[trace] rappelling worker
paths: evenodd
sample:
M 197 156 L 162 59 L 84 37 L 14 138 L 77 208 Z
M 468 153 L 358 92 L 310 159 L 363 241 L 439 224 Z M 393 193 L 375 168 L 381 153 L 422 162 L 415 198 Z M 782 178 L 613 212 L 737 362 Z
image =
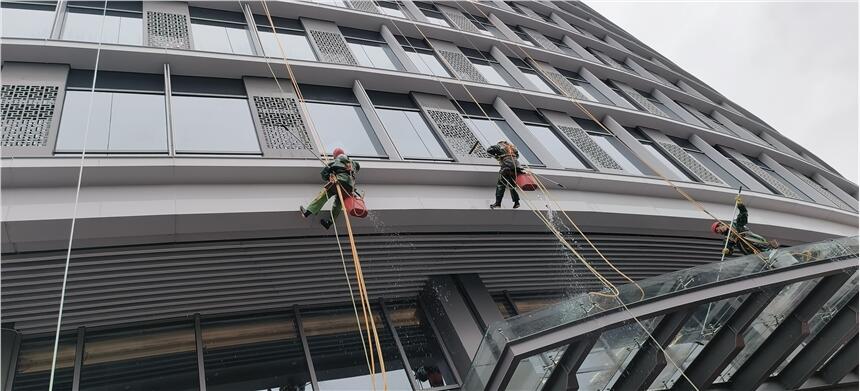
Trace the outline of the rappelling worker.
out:
M 732 224 L 733 230 L 730 230 L 728 225 L 722 222 L 714 222 L 710 229 L 715 233 L 729 236 L 726 247 L 722 250 L 724 255 L 731 255 L 736 249 L 746 255 L 767 251 L 778 248 L 779 244 L 776 240 L 769 241 L 763 237 L 750 231 L 746 226 L 748 222 L 748 211 L 739 194 L 736 198 L 736 203 L 738 210 L 738 214 Z
M 506 187 L 510 189 L 512 201 L 514 202 L 513 209 L 520 208 L 519 195 L 516 189 L 516 178 L 518 174 L 522 172 L 518 159 L 519 153 L 516 147 L 504 140 L 502 140 L 487 149 L 486 152 L 495 158 L 499 163 L 500 167 L 499 174 L 499 178 L 496 185 L 495 203 L 490 205 L 491 209 L 500 208 Z
M 345 196 L 354 195 L 356 173 L 360 170 L 360 166 L 358 162 L 350 159 L 345 153 L 342 148 L 338 147 L 332 151 L 333 160 L 328 163 L 321 171 L 321 176 L 324 181 L 328 181 L 320 193 L 307 207 L 300 206 L 300 211 L 304 218 L 318 214 L 322 208 L 330 198 L 335 198 L 335 202 L 332 208 L 332 218 L 337 218 L 343 208 L 343 204 L 338 195 L 337 186 L 339 185 Z M 324 228 L 329 229 L 333 223 L 333 220 L 329 218 L 323 218 L 319 221 Z
M 436 387 L 445 386 L 443 376 L 439 368 L 433 365 L 426 365 L 418 368 L 415 372 L 415 378 L 421 382 L 428 382 L 430 387 Z

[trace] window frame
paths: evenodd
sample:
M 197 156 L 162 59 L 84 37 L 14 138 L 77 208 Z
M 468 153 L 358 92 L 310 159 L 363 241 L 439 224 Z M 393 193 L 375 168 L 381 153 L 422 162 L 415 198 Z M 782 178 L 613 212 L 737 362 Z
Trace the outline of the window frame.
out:
M 0 4 L 0 8 L 19 9 L 41 11 L 51 14 L 51 24 L 47 29 L 46 35 L 42 37 L 14 36 L 4 36 L 0 30 L 0 35 L 5 39 L 30 39 L 45 40 L 52 39 L 54 34 L 54 23 L 58 18 L 62 18 L 58 4 L 46 4 L 34 2 L 15 2 L 5 1 Z M 3 11 L 4 17 L 5 15 L 5 11 Z
M 189 30 L 192 30 L 194 24 L 213 26 L 217 26 L 234 28 L 244 30 L 246 35 L 249 53 L 237 53 L 234 51 L 229 52 L 204 50 L 193 47 L 193 50 L 202 52 L 256 56 L 260 55 L 256 51 L 252 35 L 256 33 L 250 27 L 245 19 L 243 14 L 233 11 L 225 11 L 189 6 Z M 217 18 L 218 13 L 242 14 L 242 20 L 227 20 L 224 18 Z M 209 16 L 193 15 L 196 9 L 206 12 L 216 11 L 214 15 Z M 196 46 L 197 40 L 195 38 L 192 46 Z
M 308 97 L 307 87 L 313 86 L 310 85 L 299 84 L 299 88 L 303 90 L 304 102 L 317 104 L 343 106 L 358 107 L 361 116 L 363 116 L 367 126 L 366 130 L 369 141 L 377 151 L 377 156 L 372 156 L 349 153 L 349 156 L 367 159 L 384 160 L 391 159 L 387 153 L 372 124 L 363 109 L 361 104 L 350 89 L 350 95 L 353 99 L 327 99 L 312 96 Z M 321 133 L 315 123 L 313 128 L 316 128 L 321 143 L 324 144 Z M 340 87 L 333 87 L 312 85 L 318 87 L 339 88 L 337 89 L 349 90 L 348 88 Z M 307 108 L 307 115 L 312 117 L 308 120 L 313 121 L 311 110 Z M 349 152 L 349 146 L 343 146 Z M 325 144 L 319 147 L 325 149 Z M 329 153 L 325 151 L 322 153 Z
M 474 68 L 487 80 L 487 84 L 513 88 L 523 88 L 505 68 L 488 53 L 487 53 L 472 49 L 459 48 L 466 58 L 474 65 L 482 65 L 491 67 L 507 84 L 498 84 L 490 82 L 488 78 L 480 71 L 480 68 Z M 478 57 L 474 54 L 481 55 Z
M 386 110 L 410 112 L 417 112 L 435 140 L 445 154 L 447 158 L 424 158 L 408 157 L 399 152 L 398 145 L 391 136 L 390 132 L 385 126 L 384 122 L 380 117 L 380 121 L 385 129 L 386 133 L 391 140 L 394 147 L 398 152 L 403 160 L 407 161 L 430 162 L 455 162 L 451 152 L 446 144 L 439 136 L 429 120 L 425 116 L 422 110 L 415 105 L 410 99 L 410 105 L 403 104 L 398 106 L 374 103 L 371 96 L 371 102 L 377 116 L 379 116 L 378 109 Z
M 661 148 L 656 145 L 657 143 L 650 138 L 646 133 L 639 129 L 639 127 L 630 128 L 624 127 L 638 142 L 644 146 L 650 146 L 650 148 L 644 148 L 650 151 L 656 151 L 662 158 L 657 160 L 665 160 L 674 168 L 684 175 L 685 179 L 674 179 L 676 180 L 694 183 L 704 184 L 704 182 L 697 180 L 686 168 L 679 164 Z M 655 173 L 659 176 L 663 173 Z
M 297 20 L 276 17 L 272 17 L 272 23 L 270 24 L 267 18 L 261 15 L 254 14 L 252 19 L 254 20 L 254 29 L 261 46 L 262 52 L 256 55 L 266 58 L 283 58 L 280 52 L 275 56 L 268 55 L 265 50 L 266 47 L 260 34 L 261 33 L 273 34 L 272 29 L 273 24 L 275 30 L 274 34 L 280 34 L 302 36 L 307 44 L 310 52 L 313 56 L 313 60 L 286 57 L 291 61 L 319 61 L 319 57 L 310 40 L 302 24 Z

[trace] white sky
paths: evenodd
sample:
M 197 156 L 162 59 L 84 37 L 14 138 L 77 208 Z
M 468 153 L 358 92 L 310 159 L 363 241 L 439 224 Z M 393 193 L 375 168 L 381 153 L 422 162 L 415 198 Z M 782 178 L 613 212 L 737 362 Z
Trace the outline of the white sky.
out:
M 858 176 L 858 3 L 854 1 L 833 2 L 769 1 L 632 1 L 584 0 L 589 6 L 736 103 L 755 114 L 784 135 L 808 149 L 856 184 Z

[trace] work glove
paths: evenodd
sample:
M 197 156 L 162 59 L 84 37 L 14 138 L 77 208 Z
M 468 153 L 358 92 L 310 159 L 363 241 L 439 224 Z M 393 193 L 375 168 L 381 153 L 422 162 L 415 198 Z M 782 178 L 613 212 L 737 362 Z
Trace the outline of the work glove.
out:
M 739 195 L 737 195 L 735 199 L 737 205 L 743 204 L 743 200 L 741 196 Z
M 730 250 L 728 248 L 724 248 L 723 250 L 722 248 L 722 254 L 726 256 L 730 254 Z

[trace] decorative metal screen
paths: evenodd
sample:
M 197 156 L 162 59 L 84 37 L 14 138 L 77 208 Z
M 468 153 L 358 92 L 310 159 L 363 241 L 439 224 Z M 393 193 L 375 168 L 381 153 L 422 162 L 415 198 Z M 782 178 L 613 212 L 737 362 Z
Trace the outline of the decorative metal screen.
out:
M 785 167 L 788 169 L 796 176 L 801 180 L 811 187 L 815 189 L 820 193 L 826 198 L 842 209 L 853 210 L 853 208 L 841 199 L 825 188 L 810 178 L 795 170 L 789 167 Z
M 350 65 L 358 65 L 348 46 L 343 38 L 340 34 L 336 33 L 317 30 L 307 30 L 320 52 L 321 59 L 326 62 Z
M 313 151 L 312 145 L 296 99 L 289 97 L 285 98 L 262 96 L 254 96 L 253 100 L 257 111 L 258 119 L 262 127 L 263 138 L 267 149 L 278 150 L 305 150 Z
M 736 135 L 728 129 L 728 128 L 696 109 L 688 105 L 681 103 L 686 109 L 696 117 L 703 122 L 709 127 L 717 131 L 725 134 Z
M 738 159 L 739 162 L 744 165 L 747 169 L 755 174 L 759 178 L 783 195 L 793 198 L 800 199 L 804 199 L 794 191 L 788 187 L 779 180 L 773 177 L 770 173 L 751 161 L 744 159 Z
M 349 3 L 352 8 L 367 12 L 374 13 L 380 13 L 379 9 L 376 6 L 372 1 L 356 0 L 350 0 Z
M 466 56 L 461 53 L 444 50 L 438 50 L 439 55 L 442 56 L 445 61 L 460 78 L 465 80 L 486 83 L 488 82 L 473 65 Z
M 567 96 L 579 100 L 591 100 L 579 91 L 574 84 L 561 74 L 553 70 L 548 70 L 544 68 L 543 72 L 549 80 Z
M 59 86 L 21 85 L 2 85 L 2 132 L 2 146 L 42 147 L 47 146 L 49 133 L 59 90 Z
M 659 116 L 668 117 L 668 115 L 655 105 L 649 100 L 640 94 L 634 89 L 626 85 L 620 83 L 615 84 L 645 110 L 650 113 Z
M 536 40 L 543 48 L 557 52 L 564 53 L 557 45 L 551 41 L 541 34 L 537 33 L 538 34 L 529 34 L 529 36 Z
M 623 168 L 596 143 L 582 128 L 560 125 L 556 127 L 583 153 L 588 157 L 591 162 L 597 165 L 601 168 L 623 171 Z
M 147 11 L 147 21 L 148 45 L 159 47 L 170 48 L 191 49 L 190 44 L 188 24 L 186 15 L 154 11 Z
M 473 25 L 471 21 L 464 16 L 458 12 L 444 8 L 445 7 L 439 7 L 439 10 L 444 13 L 449 20 L 457 27 L 461 30 L 468 32 L 476 33 L 480 34 L 480 31 Z
M 679 163 L 685 167 L 696 176 L 696 177 L 704 182 L 722 185 L 727 184 L 714 174 L 698 161 L 676 144 L 669 142 L 656 141 L 657 143 Z
M 613 58 L 603 53 L 598 51 L 593 51 L 599 58 L 605 62 L 611 67 L 625 72 L 630 73 L 630 70 L 625 67 L 619 62 Z
M 440 131 L 446 142 L 454 153 L 456 157 L 461 158 L 475 157 L 484 158 L 492 157 L 486 152 L 485 148 L 476 137 L 458 113 L 449 111 L 444 111 L 432 109 L 426 109 L 427 113 L 436 126 Z

